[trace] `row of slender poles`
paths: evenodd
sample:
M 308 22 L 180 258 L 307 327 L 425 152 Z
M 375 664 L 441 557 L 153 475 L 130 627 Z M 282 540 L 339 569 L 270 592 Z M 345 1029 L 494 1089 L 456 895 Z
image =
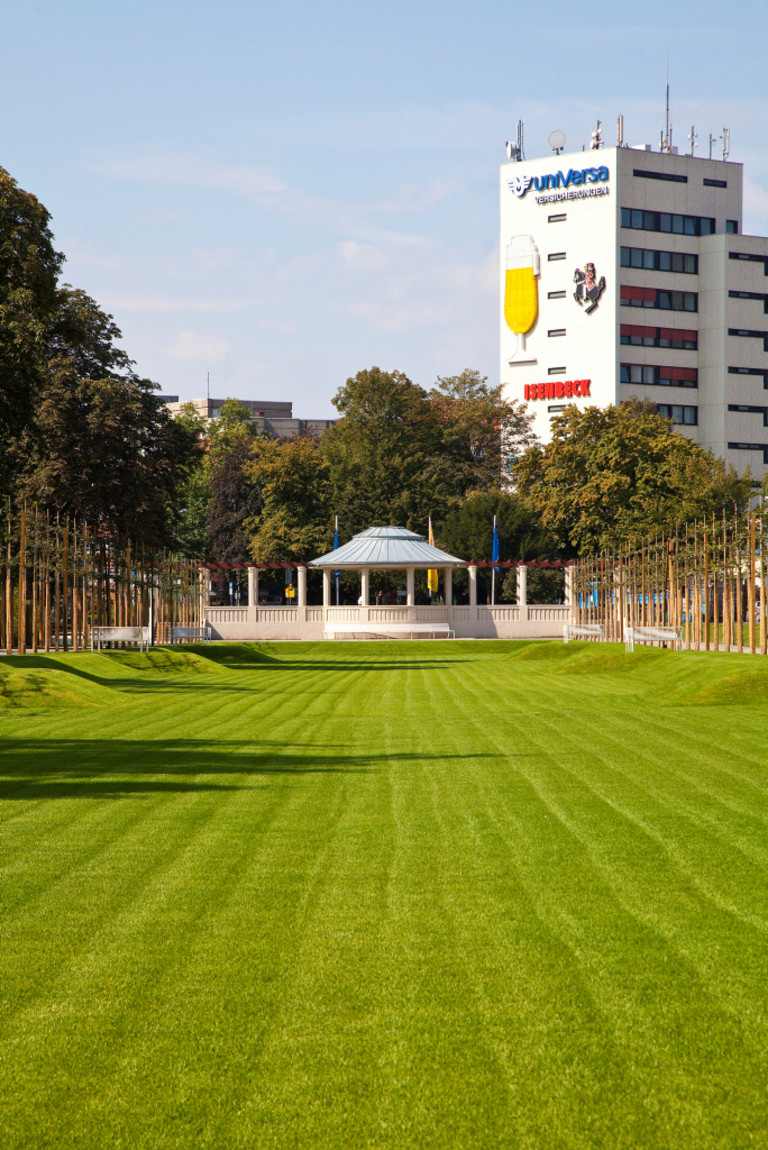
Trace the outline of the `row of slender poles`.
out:
M 767 653 L 766 608 L 768 601 L 768 516 L 760 513 L 729 517 L 724 514 L 678 528 L 674 534 L 628 543 L 622 548 L 577 562 L 572 569 L 571 621 L 578 623 L 602 623 L 607 640 L 623 641 L 626 626 L 674 626 L 681 630 L 685 647 L 708 650 L 718 649 Z
M 164 550 L 151 550 L 117 538 L 86 523 L 39 508 L 15 508 L 9 504 L 0 518 L 0 651 L 26 653 L 85 649 L 89 645 L 92 626 L 150 626 L 154 642 L 168 642 L 172 625 L 200 626 L 202 611 L 200 566 Z

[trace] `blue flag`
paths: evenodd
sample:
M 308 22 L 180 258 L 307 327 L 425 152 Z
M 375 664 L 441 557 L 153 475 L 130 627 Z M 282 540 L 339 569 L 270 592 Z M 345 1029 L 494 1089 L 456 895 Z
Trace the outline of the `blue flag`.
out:
M 496 522 L 496 516 L 494 516 L 493 529 L 492 558 L 492 563 L 498 563 L 500 556 L 499 540 Z
M 333 543 L 334 551 L 338 549 L 339 545 L 338 526 L 338 516 L 336 516 L 335 521 L 334 544 Z M 338 578 L 340 574 L 340 570 L 336 570 L 334 573 L 335 578 L 339 579 Z

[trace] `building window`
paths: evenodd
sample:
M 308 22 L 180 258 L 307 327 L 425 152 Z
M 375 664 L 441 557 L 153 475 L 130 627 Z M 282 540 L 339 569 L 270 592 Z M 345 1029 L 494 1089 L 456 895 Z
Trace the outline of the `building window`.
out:
M 556 413 L 561 412 L 566 410 L 567 406 L 566 404 L 559 404 L 557 405 L 550 405 L 546 408 L 548 413 Z
M 764 274 L 768 276 L 768 256 L 741 252 L 729 252 L 729 259 L 752 262 L 762 262 Z
M 566 297 L 566 292 L 563 290 L 559 291 L 552 291 L 548 292 L 548 299 L 561 299 Z
M 764 313 L 768 313 L 768 293 L 761 293 L 755 292 L 730 290 L 728 294 L 730 299 L 731 298 L 757 300 L 762 302 Z
M 567 257 L 567 252 L 557 252 L 548 254 L 548 261 L 553 262 L 565 260 Z
M 564 337 L 566 334 L 566 329 L 548 329 L 548 337 Z
M 698 388 L 698 374 L 697 369 L 656 365 L 642 365 L 621 363 L 620 368 L 620 382 L 628 384 L 636 384 L 658 386 L 694 388 Z
M 636 209 L 621 208 L 621 226 L 630 229 L 670 233 L 691 236 L 699 236 L 715 234 L 715 218 L 693 216 Z
M 685 175 L 652 171 L 653 170 L 633 169 L 633 175 L 637 178 L 642 178 L 670 182 L 687 183 L 688 179 Z
M 620 302 L 622 306 L 627 306 L 679 311 L 698 312 L 698 294 L 693 292 L 671 291 L 622 285 L 620 289 Z
M 727 181 L 723 180 L 716 179 L 704 178 L 702 182 L 704 186 L 711 187 L 723 188 L 727 188 Z
M 693 274 L 698 274 L 698 256 L 690 253 L 674 252 L 639 248 L 621 247 L 621 266 L 649 270 Z
M 768 464 L 768 445 L 758 443 L 728 442 L 728 450 L 748 451 L 761 452 L 763 455 L 763 462 Z
M 675 404 L 656 404 L 657 413 L 667 418 L 672 419 L 673 423 L 677 425 L 695 426 L 698 422 L 698 408 L 695 406 Z
M 764 389 L 768 390 L 768 369 L 728 366 L 728 373 L 731 374 L 746 376 L 762 376 L 763 384 Z
M 697 350 L 697 332 L 693 330 L 661 328 L 636 325 L 620 324 L 620 342 L 625 345 L 693 350 Z
M 768 407 L 759 405 L 739 404 L 728 404 L 728 411 L 733 412 L 751 413 L 763 415 L 763 426 L 768 426 Z
M 566 374 L 567 370 L 566 366 L 557 366 L 555 367 L 550 367 L 548 370 L 548 375 Z
M 734 220 L 726 220 L 726 234 L 738 234 L 738 221 Z
M 566 213 L 556 213 L 548 216 L 548 223 L 554 223 L 565 222 L 567 217 Z
M 737 337 L 762 339 L 763 343 L 763 347 L 764 351 L 768 351 L 768 331 L 764 331 L 748 329 L 736 329 L 728 328 L 728 335 Z

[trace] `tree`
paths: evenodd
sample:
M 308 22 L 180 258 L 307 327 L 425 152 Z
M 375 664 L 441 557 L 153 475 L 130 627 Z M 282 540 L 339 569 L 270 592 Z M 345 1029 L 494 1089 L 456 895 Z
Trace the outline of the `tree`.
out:
M 12 484 L 11 470 L 14 441 L 29 424 L 44 379 L 47 359 L 47 343 L 51 319 L 57 305 L 57 281 L 63 257 L 54 250 L 48 212 L 33 195 L 20 189 L 5 169 L 0 168 L 0 483 L 4 491 L 9 491 Z
M 54 250 L 49 214 L 34 196 L 19 189 L 7 172 L 0 168 L 0 486 L 11 495 L 32 499 L 151 543 L 171 542 L 170 524 L 181 478 L 195 441 L 173 422 L 155 393 L 156 385 L 136 375 L 129 357 L 116 343 L 121 334 L 114 322 L 86 293 L 58 283 L 64 256 Z
M 512 471 L 520 493 L 541 519 L 541 523 L 565 546 L 582 555 L 617 546 L 621 541 L 661 531 L 673 531 L 676 525 L 735 506 L 745 509 L 751 492 L 750 475 L 740 478 L 732 467 L 675 430 L 671 420 L 659 416 L 651 402 L 634 400 L 614 407 L 579 409 L 573 404 L 552 420 L 552 439 L 548 445 L 530 447 L 515 464 Z
M 507 480 L 510 462 L 535 441 L 531 427 L 533 417 L 520 401 L 509 401 L 504 398 L 502 385 L 490 387 L 486 378 L 474 369 L 466 369 L 458 376 L 438 377 L 437 385 L 429 394 L 430 401 L 442 420 L 442 447 L 448 458 L 457 484 L 462 492 L 475 489 L 497 488 Z
M 543 530 L 538 517 L 527 503 L 516 493 L 494 490 L 473 492 L 439 525 L 436 537 L 438 544 L 450 553 L 467 560 L 491 559 L 492 553 L 493 521 L 496 516 L 500 547 L 501 560 L 551 559 L 557 557 L 559 547 L 553 537 Z
M 429 516 L 441 521 L 474 488 L 500 487 L 503 481 L 503 452 L 519 450 L 531 440 L 530 419 L 519 404 L 505 402 L 501 388 L 489 388 L 486 379 L 470 369 L 459 375 L 438 380 L 438 386 L 428 393 L 400 372 L 385 372 L 376 366 L 347 380 L 333 400 L 342 417 L 323 437 L 322 450 L 330 469 L 333 509 L 338 512 L 346 532 L 353 533 L 375 524 L 399 524 L 424 533 Z
M 246 466 L 246 471 L 254 485 L 260 490 L 263 500 L 262 509 L 245 525 L 251 533 L 250 551 L 252 558 L 259 562 L 284 561 L 305 562 L 328 550 L 332 544 L 333 530 L 331 521 L 329 468 L 316 441 L 307 436 L 288 440 L 261 439 L 252 445 L 250 462 Z
M 66 285 L 57 292 L 57 307 L 50 317 L 46 368 L 31 418 L 17 441 L 17 489 L 27 498 L 106 526 L 121 534 L 155 545 L 172 543 L 171 522 L 183 470 L 196 445 L 183 426 L 174 422 L 155 393 L 156 385 L 136 375 L 126 354 L 113 343 L 121 335 L 113 321 L 89 296 Z

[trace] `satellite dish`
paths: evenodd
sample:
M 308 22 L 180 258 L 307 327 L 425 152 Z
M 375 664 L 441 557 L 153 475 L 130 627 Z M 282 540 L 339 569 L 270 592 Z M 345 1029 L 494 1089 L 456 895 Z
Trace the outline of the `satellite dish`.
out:
M 560 154 L 565 146 L 566 140 L 565 134 L 559 130 L 555 130 L 549 135 L 548 140 L 550 146 L 555 154 Z

